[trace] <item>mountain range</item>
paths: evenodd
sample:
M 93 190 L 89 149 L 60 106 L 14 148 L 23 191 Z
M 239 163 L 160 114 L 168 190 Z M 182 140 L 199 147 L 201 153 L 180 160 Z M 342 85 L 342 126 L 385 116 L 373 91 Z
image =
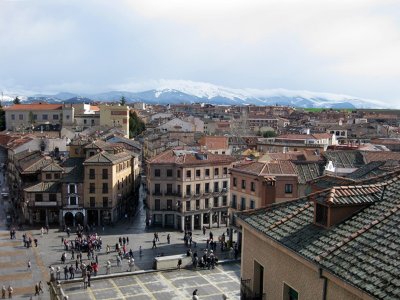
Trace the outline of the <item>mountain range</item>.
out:
M 215 85 L 208 83 L 179 80 L 162 80 L 156 88 L 135 92 L 121 90 L 89 94 L 81 94 L 66 92 L 62 92 L 55 94 L 38 94 L 24 95 L 20 98 L 23 102 L 46 101 L 50 103 L 77 103 L 97 101 L 119 101 L 123 95 L 128 103 L 135 102 L 144 102 L 154 104 L 204 103 L 219 105 L 282 105 L 303 108 L 385 108 L 384 104 L 378 101 L 365 99 L 344 95 L 325 93 L 279 89 L 257 90 L 259 89 L 236 89 Z M 11 101 L 16 95 L 8 94 L 3 97 L 3 101 Z

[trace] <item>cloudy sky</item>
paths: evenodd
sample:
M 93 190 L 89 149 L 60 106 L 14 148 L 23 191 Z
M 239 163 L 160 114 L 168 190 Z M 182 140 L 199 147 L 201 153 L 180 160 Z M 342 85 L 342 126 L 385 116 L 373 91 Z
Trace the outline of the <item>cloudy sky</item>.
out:
M 7 91 L 57 92 L 61 91 L 84 92 L 99 92 L 122 87 L 134 91 L 153 87 L 160 80 L 167 79 L 201 81 L 234 88 L 272 89 L 278 88 L 346 94 L 369 99 L 376 99 L 395 104 L 400 103 L 400 0 L 220 0 L 115 0 L 111 1 L 95 0 L 54 0 L 42 1 L 0 0 L 0 89 Z

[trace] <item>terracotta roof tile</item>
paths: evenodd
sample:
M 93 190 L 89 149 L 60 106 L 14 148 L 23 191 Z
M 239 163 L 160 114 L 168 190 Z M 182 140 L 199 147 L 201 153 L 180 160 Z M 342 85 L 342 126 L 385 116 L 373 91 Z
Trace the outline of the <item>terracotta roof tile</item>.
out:
M 29 110 L 27 111 L 34 110 L 62 110 L 62 104 L 46 104 L 42 103 L 44 104 L 15 104 L 11 106 L 3 108 L 5 109 L 3 110 L 10 111 L 14 111 Z

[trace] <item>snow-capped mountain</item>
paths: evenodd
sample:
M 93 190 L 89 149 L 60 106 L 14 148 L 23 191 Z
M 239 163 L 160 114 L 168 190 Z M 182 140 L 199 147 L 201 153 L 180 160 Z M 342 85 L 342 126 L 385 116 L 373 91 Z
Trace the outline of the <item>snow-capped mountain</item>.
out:
M 120 90 L 94 94 L 78 94 L 66 92 L 62 92 L 54 95 L 38 94 L 27 97 L 26 101 L 30 102 L 41 100 L 52 102 L 70 102 L 74 103 L 78 102 L 99 101 L 118 101 L 123 95 L 128 102 L 142 101 L 149 103 L 167 104 L 188 103 L 200 102 L 221 105 L 284 105 L 305 108 L 385 108 L 386 105 L 379 101 L 358 98 L 346 95 L 280 89 L 239 89 L 229 88 L 208 83 L 179 80 L 160 80 L 153 84 L 154 88 L 141 91 L 126 91 L 125 89 L 129 90 L 129 85 L 124 84 Z M 4 101 L 10 101 L 14 99 L 16 95 L 12 95 L 7 98 L 4 97 Z M 23 101 L 25 97 L 20 97 Z

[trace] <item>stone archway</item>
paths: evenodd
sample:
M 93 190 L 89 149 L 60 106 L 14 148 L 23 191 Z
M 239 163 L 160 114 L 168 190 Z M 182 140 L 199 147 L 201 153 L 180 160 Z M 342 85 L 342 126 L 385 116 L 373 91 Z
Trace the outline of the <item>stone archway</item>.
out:
M 66 212 L 64 216 L 64 224 L 67 226 L 73 226 L 74 224 L 74 214 L 73 216 L 72 212 Z
M 78 224 L 82 226 L 84 225 L 84 214 L 81 212 L 76 212 L 75 217 L 75 225 L 77 226 Z

